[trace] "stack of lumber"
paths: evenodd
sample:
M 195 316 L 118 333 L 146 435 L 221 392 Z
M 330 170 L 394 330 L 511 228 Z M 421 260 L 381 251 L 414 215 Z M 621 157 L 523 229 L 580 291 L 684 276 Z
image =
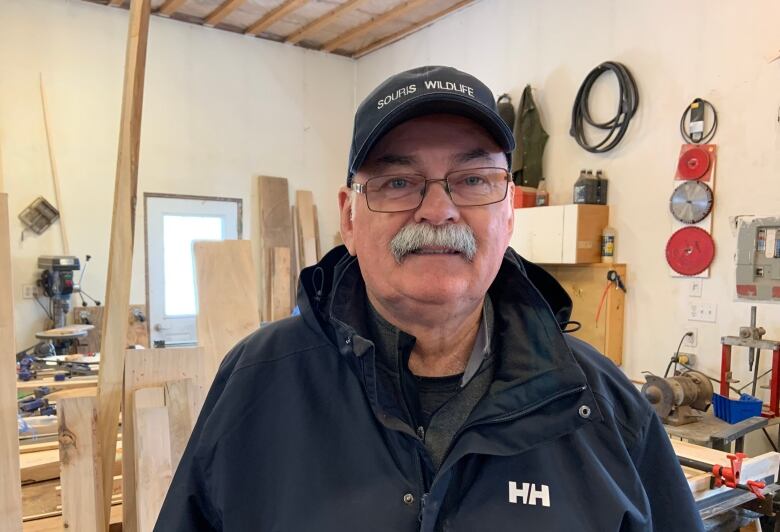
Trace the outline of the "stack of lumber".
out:
M 313 265 L 320 259 L 319 228 L 317 212 L 312 192 L 305 190 L 297 190 L 296 195 L 297 227 L 298 253 L 299 263 L 302 269 Z
M 295 266 L 295 243 L 289 196 L 288 179 L 276 177 L 260 176 L 258 184 L 260 223 L 259 227 L 261 292 L 260 305 L 263 321 L 271 321 L 289 315 L 294 294 L 292 290 Z
M 321 257 L 319 230 L 317 211 L 312 192 L 305 190 L 298 190 L 295 195 L 296 203 L 291 209 L 289 201 L 289 182 L 284 178 L 260 176 L 258 186 L 258 191 L 260 206 L 260 276 L 262 283 L 260 305 L 263 321 L 272 321 L 289 316 L 295 304 L 298 271 L 303 268 L 314 265 Z

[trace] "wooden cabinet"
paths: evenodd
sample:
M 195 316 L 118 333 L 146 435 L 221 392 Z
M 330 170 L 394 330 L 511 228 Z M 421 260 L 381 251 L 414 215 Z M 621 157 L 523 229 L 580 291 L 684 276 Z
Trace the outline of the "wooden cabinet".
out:
M 627 277 L 627 265 L 599 263 L 597 264 L 567 265 L 540 265 L 561 284 L 571 298 L 573 305 L 572 320 L 580 322 L 582 328 L 572 335 L 590 344 L 618 365 L 622 365 L 623 349 L 625 293 L 607 280 L 607 273 L 611 270 L 616 271 L 625 285 L 629 284 Z
M 605 205 L 572 204 L 552 206 L 515 209 L 514 234 L 509 244 L 526 259 L 536 263 L 557 264 L 580 264 L 600 262 L 600 247 L 602 230 L 608 225 L 609 207 Z

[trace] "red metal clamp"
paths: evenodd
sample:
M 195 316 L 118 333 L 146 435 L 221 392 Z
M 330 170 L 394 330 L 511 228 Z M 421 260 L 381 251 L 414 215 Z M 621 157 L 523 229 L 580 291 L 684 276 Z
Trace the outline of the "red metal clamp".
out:
M 748 456 L 744 453 L 728 454 L 727 457 L 731 463 L 731 468 L 726 467 L 716 463 L 713 467 L 712 472 L 715 487 L 719 487 L 724 485 L 735 489 L 739 483 L 740 476 L 743 459 Z
M 761 499 L 765 499 L 765 496 L 762 492 L 763 488 L 765 488 L 766 484 L 760 481 L 755 481 L 749 480 L 746 485 L 739 485 L 740 488 L 744 489 L 753 493 L 757 498 Z

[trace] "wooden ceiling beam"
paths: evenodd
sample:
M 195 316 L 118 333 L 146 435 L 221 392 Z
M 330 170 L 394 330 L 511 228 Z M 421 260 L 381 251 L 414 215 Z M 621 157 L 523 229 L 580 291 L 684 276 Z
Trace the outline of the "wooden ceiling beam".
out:
M 157 15 L 158 14 L 168 17 L 177 11 L 186 0 L 166 0 L 157 11 Z
M 268 12 L 262 17 L 250 26 L 243 32 L 248 35 L 258 35 L 288 14 L 305 4 L 309 0 L 286 0 L 281 4 Z
M 328 12 L 286 37 L 284 42 L 292 44 L 296 44 L 312 33 L 326 26 L 345 14 L 355 9 L 368 0 L 349 0 L 336 8 Z
M 226 0 L 210 13 L 207 16 L 204 21 L 204 25 L 211 27 L 215 26 L 236 9 L 246 2 L 246 0 Z
M 399 17 L 423 4 L 426 0 L 408 0 L 363 24 L 356 27 L 342 34 L 327 42 L 322 46 L 321 50 L 327 52 L 331 52 L 340 46 L 358 37 L 383 24 Z
M 350 57 L 357 59 L 365 55 L 399 40 L 417 31 L 443 17 L 472 3 L 475 0 L 461 0 L 461 1 L 447 8 L 421 20 L 399 31 L 381 38 L 373 42 L 354 52 Z

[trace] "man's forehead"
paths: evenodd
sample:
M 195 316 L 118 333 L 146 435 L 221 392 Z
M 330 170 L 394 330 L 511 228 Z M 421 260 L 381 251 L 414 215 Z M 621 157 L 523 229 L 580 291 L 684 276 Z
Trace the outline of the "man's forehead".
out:
M 414 166 L 422 163 L 421 158 L 417 153 L 406 153 L 403 151 L 391 151 L 393 147 L 389 147 L 387 152 L 381 153 L 377 153 L 375 157 L 369 157 L 369 162 L 379 166 Z M 454 152 L 448 157 L 451 162 L 458 164 L 466 163 L 477 160 L 492 161 L 491 153 L 481 147 L 475 147 L 472 149 Z

